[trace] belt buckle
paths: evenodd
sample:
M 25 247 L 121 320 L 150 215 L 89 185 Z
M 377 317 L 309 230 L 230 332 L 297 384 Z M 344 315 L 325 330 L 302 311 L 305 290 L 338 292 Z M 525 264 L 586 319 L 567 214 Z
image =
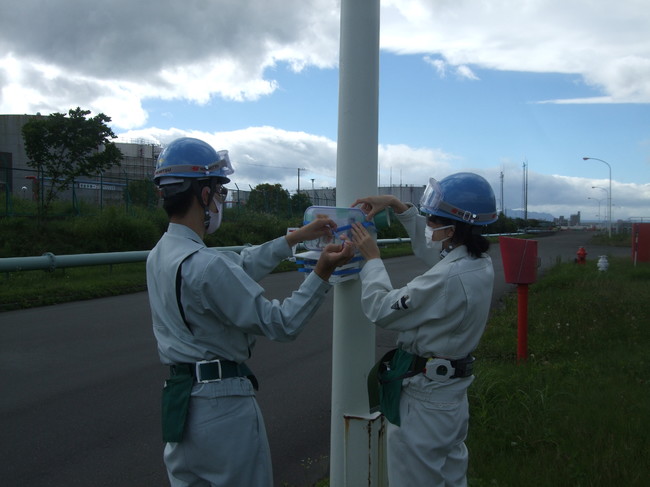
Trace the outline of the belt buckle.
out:
M 456 368 L 452 364 L 450 360 L 437 357 L 432 357 L 427 360 L 425 367 L 425 376 L 430 379 L 437 382 L 447 382 L 456 372 Z
M 221 381 L 222 374 L 221 361 L 217 359 L 218 360 L 205 360 L 195 363 L 195 371 L 196 379 L 197 383 L 202 383 L 202 384 L 214 382 Z M 201 371 L 201 365 L 205 364 L 209 364 L 212 363 L 216 363 L 218 366 L 219 378 L 215 379 L 202 379 L 200 371 Z

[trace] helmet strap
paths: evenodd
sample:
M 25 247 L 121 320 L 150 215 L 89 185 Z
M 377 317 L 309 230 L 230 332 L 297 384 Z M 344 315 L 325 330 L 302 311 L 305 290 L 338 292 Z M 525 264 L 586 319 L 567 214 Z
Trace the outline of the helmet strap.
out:
M 210 178 L 209 185 L 209 189 L 210 191 L 208 196 L 207 203 L 204 203 L 202 196 L 203 190 L 206 186 L 201 184 L 198 179 L 192 180 L 192 187 L 199 202 L 204 212 L 203 224 L 206 229 L 209 227 L 210 221 L 210 214 L 209 207 L 216 191 L 215 184 L 216 178 Z
M 492 213 L 486 213 L 478 214 L 459 208 L 444 201 L 441 201 L 438 206 L 438 209 L 446 212 L 467 223 L 474 225 L 483 225 L 483 222 L 493 219 L 496 215 Z

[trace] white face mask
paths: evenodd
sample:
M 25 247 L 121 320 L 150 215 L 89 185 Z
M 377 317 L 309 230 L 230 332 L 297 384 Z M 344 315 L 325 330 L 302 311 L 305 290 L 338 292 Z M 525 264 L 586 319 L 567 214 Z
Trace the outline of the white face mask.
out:
M 433 240 L 433 234 L 438 231 L 447 228 L 454 228 L 454 225 L 449 225 L 442 227 L 434 228 L 427 225 L 424 229 L 424 237 L 426 241 L 427 248 L 433 249 L 436 253 L 440 254 L 440 257 L 444 257 L 448 253 L 447 249 L 443 249 L 443 243 L 452 237 L 447 237 L 440 240 Z
M 425 238 L 426 246 L 439 252 L 442 252 L 443 242 L 450 239 L 452 237 L 447 237 L 441 240 L 437 241 L 433 240 L 433 236 L 434 232 L 435 232 L 449 228 L 454 228 L 454 225 L 449 225 L 441 227 L 435 228 L 435 229 L 428 225 L 425 225 Z
M 222 203 L 214 196 L 213 201 L 218 212 L 214 212 L 208 209 L 210 218 L 208 227 L 206 230 L 206 234 L 210 234 L 215 232 L 220 226 L 222 219 L 223 212 L 222 209 Z

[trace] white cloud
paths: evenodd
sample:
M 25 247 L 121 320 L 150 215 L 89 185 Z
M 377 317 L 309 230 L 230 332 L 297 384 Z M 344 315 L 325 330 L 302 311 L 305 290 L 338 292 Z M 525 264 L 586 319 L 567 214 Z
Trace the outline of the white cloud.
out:
M 430 56 L 424 56 L 423 60 L 428 64 L 434 67 L 439 77 L 445 78 L 449 69 L 449 63 L 448 63 L 441 59 L 435 59 Z M 453 68 L 457 76 L 462 79 L 467 79 L 475 81 L 479 79 L 469 66 L 465 65 L 460 65 Z
M 498 70 L 580 74 L 586 83 L 602 90 L 604 96 L 587 100 L 564 100 L 563 103 L 650 103 L 650 43 L 646 34 L 650 20 L 650 11 L 646 2 L 633 0 L 612 3 L 606 0 L 579 0 L 568 2 L 561 0 L 529 0 L 525 2 L 506 0 L 493 0 L 489 2 L 477 2 L 466 0 L 431 1 L 427 0 L 383 0 L 382 49 L 404 54 L 440 54 L 447 64 L 459 67 L 465 65 Z
M 479 79 L 474 73 L 469 66 L 464 65 L 460 65 L 457 69 L 457 73 L 461 78 L 465 78 L 471 80 L 479 80 Z
M 439 77 L 444 78 L 446 77 L 447 69 L 447 64 L 444 60 L 440 59 L 435 59 L 429 56 L 425 56 L 423 59 L 425 63 L 429 64 L 434 67 Z
M 120 134 L 120 140 L 144 139 L 166 144 L 179 137 L 188 136 L 205 140 L 218 150 L 228 148 L 235 170 L 230 186 L 245 190 L 262 183 L 279 184 L 293 193 L 297 188 L 299 167 L 301 188 L 311 188 L 313 177 L 315 189 L 336 186 L 336 142 L 329 139 L 301 132 L 293 132 L 267 127 L 252 127 L 244 130 L 213 133 L 175 129 L 165 130 L 157 129 L 135 130 Z M 438 149 L 414 148 L 404 145 L 381 145 L 378 153 L 379 185 L 384 186 L 424 186 L 430 177 L 441 179 L 453 173 L 465 171 L 474 172 L 485 177 L 492 186 L 497 200 L 497 206 L 501 209 L 501 172 L 503 176 L 504 203 L 506 208 L 521 208 L 524 202 L 523 198 L 524 188 L 522 166 L 512 163 L 505 163 L 499 168 L 479 169 L 466 164 L 458 157 Z M 585 220 L 597 220 L 597 199 L 601 199 L 601 216 L 605 215 L 606 195 L 591 186 L 608 187 L 609 180 L 541 174 L 528 169 L 528 211 L 533 212 L 546 212 L 558 217 L 567 217 L 580 211 Z M 647 215 L 650 198 L 650 184 L 627 184 L 612 181 L 613 206 L 612 213 L 614 220 Z
M 334 67 L 338 58 L 338 3 L 327 0 L 267 0 L 263 3 L 253 0 L 224 0 L 176 2 L 170 0 L 154 1 L 115 0 L 111 2 L 63 0 L 55 3 L 36 0 L 23 0 L 3 12 L 0 22 L 0 50 L 6 54 L 0 60 L 0 113 L 66 112 L 70 107 L 81 105 L 94 111 L 110 112 L 116 125 L 127 129 L 141 126 L 147 121 L 141 103 L 145 98 L 183 99 L 202 104 L 217 96 L 233 100 L 253 100 L 277 90 L 277 82 L 265 77 L 265 69 L 286 61 L 296 72 L 307 66 Z
M 23 0 L 4 10 L 0 20 L 0 82 L 0 113 L 27 113 L 61 111 L 77 106 L 111 113 L 116 126 L 134 128 L 147 123 L 141 102 L 146 98 L 182 99 L 203 105 L 215 96 L 235 100 L 255 100 L 279 89 L 269 69 L 283 62 L 298 72 L 307 66 L 334 67 L 338 62 L 339 2 L 335 0 L 222 0 L 177 2 L 169 0 L 57 1 Z M 388 51 L 429 56 L 441 76 L 452 70 L 459 76 L 476 81 L 475 68 L 537 72 L 573 73 L 603 92 L 602 96 L 583 100 L 546 100 L 559 103 L 650 103 L 650 44 L 647 36 L 650 14 L 645 1 L 627 0 L 613 3 L 607 0 L 545 0 L 476 2 L 467 0 L 381 0 L 381 47 Z
M 164 145 L 179 137 L 196 137 L 209 143 L 217 150 L 228 149 L 235 172 L 231 180 L 242 189 L 248 189 L 262 183 L 280 184 L 286 189 L 296 191 L 298 183 L 298 168 L 301 174 L 300 183 L 302 188 L 311 186 L 311 179 L 314 178 L 314 188 L 335 187 L 336 151 L 336 143 L 330 139 L 301 132 L 292 132 L 269 127 L 252 127 L 245 129 L 226 132 L 212 133 L 176 129 L 164 130 L 157 129 L 135 130 L 119 134 L 119 140 L 124 141 L 139 139 L 153 140 Z
M 413 185 L 417 186 L 426 185 L 430 177 L 441 178 L 455 171 L 451 165 L 458 160 L 458 158 L 439 149 L 421 148 L 414 148 L 404 145 L 380 145 L 378 155 L 378 161 L 380 173 L 379 182 L 382 186 L 396 185 Z

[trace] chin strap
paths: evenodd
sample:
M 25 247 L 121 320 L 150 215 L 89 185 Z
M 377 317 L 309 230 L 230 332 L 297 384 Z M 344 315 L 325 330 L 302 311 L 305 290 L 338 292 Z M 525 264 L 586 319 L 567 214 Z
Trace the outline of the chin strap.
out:
M 449 246 L 441 250 L 440 254 L 441 258 L 443 258 L 447 256 L 454 248 L 452 245 L 449 245 Z
M 215 186 L 216 182 L 212 178 L 209 185 L 210 191 L 207 204 L 204 204 L 202 198 L 202 189 L 206 186 L 202 186 L 199 182 L 199 180 L 192 180 L 192 187 L 196 196 L 197 196 L 199 203 L 204 211 L 204 216 L 203 223 L 206 230 L 209 226 L 210 222 L 210 214 L 209 207 L 212 200 L 216 191 Z

